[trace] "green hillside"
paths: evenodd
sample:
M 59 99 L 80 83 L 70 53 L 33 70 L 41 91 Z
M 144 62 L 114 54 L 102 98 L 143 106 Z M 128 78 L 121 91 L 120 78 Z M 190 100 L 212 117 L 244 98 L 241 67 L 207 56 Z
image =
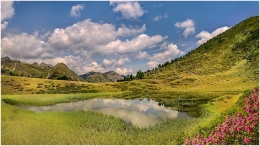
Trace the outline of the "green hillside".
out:
M 218 87 L 224 84 L 230 84 L 230 86 L 244 84 L 246 84 L 246 82 L 250 82 L 256 86 L 258 85 L 259 63 L 259 19 L 257 15 L 256 17 L 252 17 L 245 20 L 223 33 L 209 40 L 205 43 L 200 46 L 196 49 L 188 53 L 184 56 L 163 64 L 157 68 L 150 71 L 145 72 L 145 79 L 154 79 L 164 84 L 174 87 L 182 85 L 189 89 L 190 85 L 195 85 L 206 84 L 212 85 L 213 88 Z
M 116 82 L 118 80 L 122 80 L 123 78 L 122 76 L 117 73 L 113 71 L 109 71 L 104 73 L 94 72 L 89 72 L 85 74 L 81 75 L 80 76 L 80 77 L 89 82 L 95 83 L 106 82 Z
M 82 75 L 81 74 L 81 78 L 83 76 L 85 81 L 91 82 L 92 83 L 107 82 L 111 82 L 111 80 L 106 77 L 108 76 L 102 75 L 104 74 L 97 72 L 95 72 L 91 74 L 86 76 Z
M 120 80 L 124 79 L 122 76 L 117 73 L 113 71 L 109 71 L 103 74 L 105 76 L 110 80 L 114 82 L 118 81 L 116 80 Z
M 16 76 L 34 78 L 42 78 L 46 79 L 63 80 L 82 81 L 84 80 L 66 66 L 64 63 L 59 63 L 53 67 L 54 66 L 44 63 L 39 64 L 37 63 L 30 64 L 23 62 L 21 62 L 17 60 L 12 60 L 8 57 L 5 57 L 1 58 L 1 71 L 2 75 Z
M 58 63 L 58 64 L 54 66 L 51 70 L 50 75 L 49 73 L 48 79 L 64 80 L 78 81 L 82 81 L 84 80 L 80 77 L 66 66 L 64 63 Z
M 1 58 L 1 73 L 4 75 L 19 76 L 23 77 L 38 78 L 47 78 L 49 71 L 50 73 L 50 68 L 44 66 L 40 66 L 40 65 L 33 63 L 35 64 L 30 64 L 23 62 L 21 62 L 17 60 L 12 60 L 8 57 L 5 57 Z

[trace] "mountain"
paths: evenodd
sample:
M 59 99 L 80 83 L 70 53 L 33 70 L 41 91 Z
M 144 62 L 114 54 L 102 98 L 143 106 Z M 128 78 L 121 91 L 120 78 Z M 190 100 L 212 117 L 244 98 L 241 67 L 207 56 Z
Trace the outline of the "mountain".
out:
M 30 65 L 43 68 L 49 68 L 49 69 L 53 67 L 52 65 L 44 63 L 39 64 L 36 62 L 35 62 Z
M 95 83 L 100 82 L 113 82 L 107 78 L 108 77 L 102 74 L 103 73 L 95 72 L 91 72 L 86 74 L 80 75 L 84 80 L 85 80 L 89 82 Z
M 95 74 L 99 72 L 89 72 L 87 73 L 79 76 L 84 79 L 85 79 L 90 76 Z
M 106 72 L 102 75 L 104 75 L 110 80 L 114 82 L 118 81 L 116 80 L 120 80 L 124 79 L 124 77 L 115 72 L 111 70 L 111 71 Z
M 59 63 L 53 67 L 52 65 L 44 63 L 39 64 L 36 62 L 30 64 L 16 60 L 12 60 L 8 57 L 4 57 L 2 58 L 1 59 L 1 73 L 4 75 L 18 76 L 34 78 L 42 78 L 60 80 L 69 80 L 78 81 L 82 81 L 84 80 L 66 66 L 64 63 Z
M 258 84 L 259 72 L 259 17 L 255 16 L 247 19 L 232 27 L 228 30 L 221 34 L 209 40 L 194 50 L 191 51 L 184 56 L 175 59 L 159 65 L 155 69 L 146 71 L 144 78 L 147 79 L 155 79 L 164 83 L 169 84 L 173 86 L 182 84 L 187 86 L 187 85 L 192 83 L 196 84 L 200 81 L 208 85 L 212 84 L 218 80 L 220 84 L 224 84 L 229 80 L 233 80 L 234 82 L 232 86 L 240 85 L 244 84 L 249 81 Z M 214 82 L 207 77 L 215 77 Z M 227 79 L 224 83 L 223 79 Z
M 49 64 L 43 63 L 42 62 L 39 66 L 43 68 L 52 68 L 53 66 Z
M 12 60 L 8 57 L 5 57 L 1 58 L 1 73 L 5 75 L 18 76 L 28 77 L 37 78 L 46 78 L 47 76 L 50 71 L 50 69 L 43 68 L 37 65 L 39 64 L 36 63 L 30 64 L 18 61 L 19 60 Z
M 113 71 L 109 71 L 104 73 L 94 72 L 89 72 L 85 74 L 81 75 L 80 76 L 80 77 L 89 82 L 95 83 L 96 82 L 117 82 L 115 81 L 123 79 L 123 76 L 122 76 L 117 73 Z
M 83 79 L 71 70 L 63 63 L 58 63 L 58 64 L 51 68 L 51 71 L 48 76 L 48 79 L 65 80 L 79 81 L 83 81 Z M 45 65 L 44 67 L 46 67 Z
M 1 61 L 2 65 L 3 63 L 7 63 L 11 62 L 10 58 L 7 56 L 2 58 L 1 57 Z
M 36 62 L 30 64 L 16 60 L 12 60 L 7 56 L 2 58 L 1 59 L 1 73 L 4 75 L 18 76 L 34 78 L 42 78 L 58 80 L 67 80 L 78 81 L 99 82 L 114 82 L 118 80 L 124 78 L 112 70 L 103 74 L 102 73 L 94 72 L 90 72 L 79 76 L 74 72 L 67 67 L 64 63 L 59 63 L 54 66 L 44 63 L 39 64 Z

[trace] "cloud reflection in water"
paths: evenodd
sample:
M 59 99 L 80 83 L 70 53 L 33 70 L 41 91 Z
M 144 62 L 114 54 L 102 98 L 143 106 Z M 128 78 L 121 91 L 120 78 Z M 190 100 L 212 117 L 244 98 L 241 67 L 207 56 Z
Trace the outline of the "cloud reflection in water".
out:
M 113 99 L 107 99 L 97 98 L 93 99 L 68 103 L 61 103 L 51 106 L 42 106 L 38 107 L 34 106 L 18 106 L 21 108 L 28 109 L 36 112 L 51 111 L 77 111 L 81 110 L 88 111 L 88 110 L 95 111 L 108 115 L 110 115 L 121 118 L 127 123 L 133 125 L 141 127 L 146 127 L 155 125 L 158 122 L 166 121 L 169 119 L 181 117 L 186 118 L 191 117 L 185 113 L 181 113 L 168 107 L 159 106 L 157 102 L 153 100 L 149 100 L 145 99 L 141 100 L 135 100 Z

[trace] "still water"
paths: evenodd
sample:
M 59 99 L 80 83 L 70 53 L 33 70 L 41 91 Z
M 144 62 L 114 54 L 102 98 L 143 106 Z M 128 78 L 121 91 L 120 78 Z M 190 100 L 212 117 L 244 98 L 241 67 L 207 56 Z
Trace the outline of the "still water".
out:
M 159 105 L 157 101 L 144 99 L 140 100 L 136 99 L 135 100 L 115 99 L 107 99 L 97 98 L 93 99 L 68 103 L 61 103 L 51 106 L 19 106 L 20 108 L 27 109 L 37 112 L 52 111 L 77 111 L 82 110 L 87 111 L 89 110 L 99 112 L 108 115 L 110 115 L 121 118 L 128 124 L 141 127 L 147 127 L 152 126 L 159 122 L 163 122 L 173 118 L 191 118 L 188 114 L 184 112 L 180 112 L 173 110 L 169 107 L 164 107 L 163 105 Z

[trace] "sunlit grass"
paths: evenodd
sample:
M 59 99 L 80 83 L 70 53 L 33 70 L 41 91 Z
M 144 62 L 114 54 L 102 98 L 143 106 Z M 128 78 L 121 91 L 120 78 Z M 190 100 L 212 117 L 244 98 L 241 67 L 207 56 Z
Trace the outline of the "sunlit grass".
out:
M 163 123 L 159 123 L 154 126 L 146 128 L 141 128 L 127 125 L 119 118 L 114 117 L 90 111 L 60 112 L 47 112 L 37 113 L 19 108 L 2 102 L 2 144 L 182 144 L 184 141 L 187 135 L 192 135 L 198 132 L 201 127 L 209 127 L 208 125 L 220 114 L 214 114 L 218 110 L 214 110 L 219 106 L 223 106 L 222 110 L 217 112 L 220 113 L 224 111 L 229 107 L 234 104 L 238 96 L 239 95 L 230 95 L 231 97 L 224 100 L 216 100 L 213 105 L 210 104 L 205 107 L 205 115 L 199 118 L 185 119 L 172 119 Z M 19 95 L 12 95 L 8 98 L 21 103 L 35 105 L 33 103 L 48 104 L 53 100 L 55 102 L 65 100 L 70 98 L 70 95 L 55 95 L 51 96 L 45 95 L 35 96 Z M 9 96 L 6 95 L 1 98 L 5 99 Z M 110 94 L 102 94 L 105 96 Z M 94 97 L 89 95 L 89 98 Z
M 78 94 L 40 94 L 22 95 L 2 95 L 2 100 L 11 104 L 17 105 L 18 104 L 31 105 L 38 106 L 49 105 L 53 105 L 59 103 L 73 102 L 81 100 L 84 100 L 97 97 L 110 98 L 121 97 L 123 92 L 105 92 L 103 93 L 94 93 L 82 94 L 84 93 Z

